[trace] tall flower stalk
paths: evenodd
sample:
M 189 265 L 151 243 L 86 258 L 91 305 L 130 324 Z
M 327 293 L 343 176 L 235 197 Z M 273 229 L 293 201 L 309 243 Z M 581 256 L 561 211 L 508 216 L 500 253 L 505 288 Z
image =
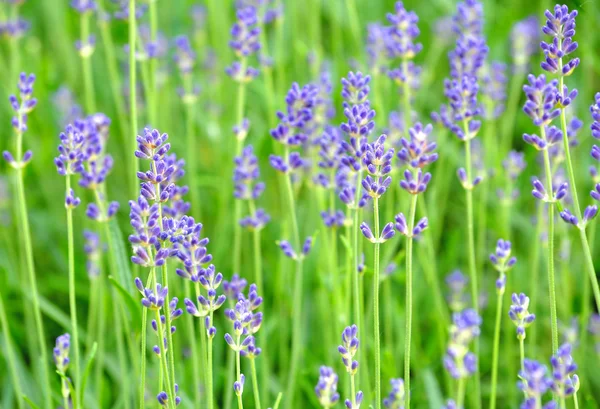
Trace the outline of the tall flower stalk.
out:
M 362 177 L 364 169 L 362 162 L 368 137 L 375 127 L 374 118 L 375 112 L 371 107 L 369 99 L 371 77 L 358 72 L 349 72 L 346 78 L 342 78 L 342 96 L 344 100 L 344 115 L 347 121 L 341 124 L 340 129 L 346 135 L 347 140 L 341 140 L 341 148 L 345 154 L 340 160 L 346 170 L 348 177 L 345 184 L 340 191 L 339 196 L 342 201 L 352 213 L 352 237 L 351 256 L 354 267 L 351 273 L 352 277 L 353 309 L 354 322 L 357 327 L 357 337 L 360 337 L 360 330 L 363 317 L 363 311 L 360 284 L 360 274 L 364 269 L 364 258 L 359 247 L 359 216 L 363 207 L 367 206 L 368 198 L 362 187 Z M 365 348 L 361 345 L 359 355 L 364 356 Z
M 381 135 L 375 142 L 365 145 L 365 152 L 362 159 L 362 163 L 368 174 L 362 181 L 362 186 L 368 196 L 373 199 L 373 220 L 374 228 L 373 232 L 366 222 L 361 223 L 360 227 L 361 231 L 367 240 L 374 244 L 373 308 L 374 330 L 375 378 L 376 408 L 381 408 L 381 357 L 380 324 L 380 299 L 379 295 L 380 283 L 380 245 L 395 235 L 394 224 L 389 221 L 380 232 L 379 200 L 388 189 L 392 181 L 389 175 L 392 169 L 392 160 L 394 156 L 394 149 L 385 147 L 386 135 Z M 419 178 L 415 183 L 420 184 L 423 180 Z
M 477 372 L 477 358 L 475 354 L 469 350 L 470 343 L 480 335 L 481 317 L 472 309 L 468 309 L 453 314 L 453 323 L 450 328 L 450 339 L 447 352 L 444 358 L 444 366 L 453 378 L 457 380 L 455 400 L 456 404 L 456 408 L 464 408 L 464 402 L 467 378 Z
M 600 289 L 594 267 L 593 260 L 585 228 L 588 220 L 592 218 L 590 210 L 590 206 L 582 213 L 579 201 L 570 150 L 569 132 L 566 115 L 566 109 L 577 96 L 577 89 L 569 91 L 565 83 L 565 78 L 571 75 L 580 63 L 579 57 L 567 60 L 569 55 L 577 49 L 578 45 L 574 40 L 577 11 L 570 11 L 566 5 L 556 5 L 553 13 L 548 10 L 544 13 L 547 19 L 546 23 L 542 28 L 543 33 L 553 38 L 551 43 L 542 42 L 541 47 L 546 58 L 541 64 L 542 69 L 558 76 L 557 92 L 554 103 L 560 112 L 560 120 L 564 153 L 572 200 L 573 200 L 574 214 L 578 222 L 574 224 L 578 229 L 581 242 L 584 253 L 585 266 L 592 284 L 596 305 L 600 311 Z M 554 351 L 559 347 L 554 344 Z
M 48 359 L 45 344 L 44 327 L 41 313 L 35 266 L 26 200 L 24 180 L 24 170 L 34 154 L 29 150 L 23 153 L 23 137 L 27 127 L 28 114 L 37 106 L 37 99 L 33 97 L 33 87 L 35 80 L 35 75 L 21 73 L 18 81 L 19 97 L 11 95 L 9 99 L 11 106 L 15 113 L 12 119 L 12 124 L 16 137 L 14 155 L 7 151 L 3 151 L 3 157 L 16 172 L 17 199 L 16 203 L 17 207 L 18 220 L 20 225 L 19 229 L 23 235 L 23 246 L 29 283 L 38 344 L 42 367 L 42 383 L 44 406 L 49 409 L 52 405 L 49 370 L 47 365 Z
M 351 387 L 350 392 L 350 398 L 345 400 L 345 406 L 349 409 L 359 409 L 362 402 L 363 396 L 362 390 L 356 391 L 356 383 L 355 376 L 358 370 L 359 362 L 353 359 L 358 351 L 359 343 L 357 336 L 358 330 L 356 324 L 349 327 L 346 327 L 342 333 L 342 345 L 338 346 L 338 351 L 341 355 L 343 364 L 350 377 L 350 383 Z
M 259 71 L 249 65 L 249 57 L 259 51 L 261 47 L 259 40 L 260 29 L 257 25 L 258 17 L 256 8 L 252 6 L 238 8 L 236 15 L 237 19 L 231 29 L 231 39 L 229 44 L 238 60 L 234 61 L 230 66 L 226 68 L 226 72 L 238 85 L 236 101 L 235 121 L 234 133 L 236 137 L 235 148 L 235 156 L 240 156 L 243 144 L 248 132 L 249 122 L 244 117 L 244 109 L 246 101 L 246 92 L 247 84 L 259 75 Z M 242 242 L 241 227 L 237 222 L 241 217 L 241 202 L 236 200 L 234 212 L 234 241 L 233 272 L 239 272 L 241 264 L 241 246 Z
M 523 293 L 518 294 L 513 292 L 511 299 L 512 303 L 510 307 L 508 315 L 516 327 L 516 333 L 520 346 L 520 363 L 521 371 L 524 371 L 525 357 L 525 348 L 524 343 L 526 336 L 526 328 L 530 326 L 535 320 L 535 315 L 529 312 L 529 307 L 530 299 Z
M 406 293 L 405 308 L 406 318 L 404 368 L 404 381 L 406 389 L 410 391 L 410 376 L 411 354 L 413 307 L 413 248 L 414 238 L 419 236 L 423 230 L 427 228 L 428 220 L 425 216 L 416 223 L 416 216 L 418 195 L 424 193 L 431 178 L 431 173 L 422 173 L 424 168 L 437 160 L 438 154 L 434 152 L 437 145 L 428 138 L 433 128 L 430 124 L 424 127 L 420 122 L 413 127 L 409 129 L 409 138 L 401 138 L 401 147 L 397 156 L 401 163 L 407 167 L 404 173 L 404 177 L 399 186 L 411 195 L 408 221 L 403 213 L 399 213 L 395 218 L 397 230 L 406 237 Z M 407 409 L 410 407 L 410 394 L 406 393 L 404 404 Z
M 485 60 L 488 50 L 483 33 L 483 5 L 477 0 L 467 0 L 457 5 L 457 13 L 454 17 L 454 31 L 458 36 L 455 49 L 449 53 L 449 57 L 451 66 L 450 79 L 446 79 L 444 84 L 445 94 L 449 101 L 449 106 L 442 106 L 439 113 L 433 115 L 434 120 L 440 122 L 464 142 L 464 151 L 465 167 L 458 170 L 458 176 L 465 191 L 466 204 L 467 242 L 467 256 L 471 286 L 471 299 L 474 311 L 478 314 L 478 277 L 476 259 L 473 200 L 473 189 L 481 182 L 482 178 L 474 175 L 473 168 L 472 140 L 476 137 L 481 127 L 481 123 L 477 118 L 484 112 L 478 100 L 480 72 Z M 478 363 L 476 363 L 475 390 L 475 399 L 478 407 L 482 406 Z M 475 355 L 479 356 L 479 341 L 475 338 Z
M 544 74 L 536 78 L 531 74 L 528 78 L 529 84 L 523 88 L 527 98 L 523 111 L 533 120 L 534 125 L 539 126 L 540 136 L 527 134 L 523 134 L 523 140 L 543 152 L 543 169 L 546 176 L 546 187 L 537 177 L 533 181 L 533 196 L 539 200 L 548 204 L 548 272 L 550 303 L 552 336 L 552 344 L 558 349 L 558 329 L 556 307 L 555 272 L 554 259 L 554 223 L 556 203 L 567 194 L 568 187 L 566 183 L 556 186 L 553 182 L 553 168 L 551 164 L 549 149 L 562 139 L 561 131 L 550 125 L 553 119 L 559 115 L 559 110 L 555 109 L 554 104 L 557 91 L 556 89 L 557 81 L 546 82 Z
M 492 373 L 490 401 L 490 409 L 496 409 L 496 401 L 498 373 L 498 364 L 500 337 L 501 321 L 503 309 L 503 301 L 507 278 L 506 274 L 516 263 L 516 258 L 511 256 L 511 242 L 499 239 L 497 243 L 495 253 L 490 254 L 490 260 L 495 269 L 499 274 L 496 284 L 497 301 L 496 318 L 494 330 L 493 348 L 492 355 Z
M 72 125 L 68 125 L 66 131 L 60 134 L 59 156 L 54 160 L 59 174 L 65 177 L 66 182 L 65 199 L 65 204 L 67 220 L 68 254 L 69 300 L 72 330 L 73 334 L 74 365 L 74 381 L 77 391 L 79 391 L 78 396 L 82 396 L 80 388 L 80 369 L 81 371 L 77 314 L 75 279 L 74 240 L 73 223 L 73 209 L 77 207 L 81 201 L 76 195 L 71 186 L 71 176 L 84 171 L 83 154 L 80 149 L 84 147 L 84 136 Z
M 136 57 L 133 50 L 136 50 L 137 40 L 136 0 L 129 0 L 128 17 L 128 46 L 130 51 L 128 56 L 129 82 L 129 90 L 128 88 L 129 102 L 130 126 L 129 144 L 131 151 L 135 146 L 135 140 L 134 135 L 138 134 L 137 101 L 137 76 Z M 136 186 L 137 182 L 135 176 L 139 168 L 137 160 L 131 160 L 131 167 L 130 172 L 133 179 L 132 186 Z
M 284 156 L 270 155 L 269 160 L 272 167 L 284 175 L 293 239 L 292 245 L 286 241 L 280 242 L 280 246 L 286 255 L 294 259 L 296 265 L 293 287 L 292 345 L 291 360 L 289 369 L 286 399 L 286 407 L 290 407 L 294 401 L 298 364 L 301 357 L 302 335 L 302 329 L 303 259 L 309 251 L 311 246 L 311 238 L 307 239 L 302 247 L 302 252 L 298 254 L 293 249 L 299 250 L 301 245 L 299 225 L 296 213 L 296 206 L 293 185 L 293 173 L 304 166 L 305 162 L 298 151 L 291 151 L 291 148 L 300 146 L 307 141 L 309 132 L 308 127 L 313 117 L 313 109 L 318 91 L 317 87 L 310 85 L 306 85 L 301 88 L 298 84 L 294 83 L 286 96 L 286 110 L 277 113 L 280 123 L 277 127 L 271 130 L 271 136 L 280 143 L 284 145 Z
M 97 10 L 98 6 L 95 0 L 74 0 L 71 4 L 74 9 L 80 14 L 80 38 L 75 44 L 81 58 L 83 77 L 85 100 L 85 108 L 88 113 L 92 113 L 96 112 L 95 95 L 91 62 L 91 58 L 95 49 L 96 39 L 94 35 L 90 33 L 90 19 L 93 13 Z

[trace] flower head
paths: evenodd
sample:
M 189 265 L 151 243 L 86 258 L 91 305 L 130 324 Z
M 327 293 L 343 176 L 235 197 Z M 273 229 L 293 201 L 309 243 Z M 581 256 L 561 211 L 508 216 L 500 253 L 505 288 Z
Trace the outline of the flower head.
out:
M 545 56 L 545 60 L 541 64 L 542 69 L 551 73 L 557 73 L 562 76 L 569 76 L 579 64 L 579 58 L 572 59 L 567 62 L 563 62 L 563 58 L 567 56 L 576 50 L 578 46 L 577 42 L 573 41 L 573 37 L 575 33 L 577 10 L 570 11 L 566 5 L 555 5 L 553 14 L 549 9 L 544 13 L 547 19 L 545 24 L 542 28 L 542 32 L 553 39 L 550 43 L 542 41 L 541 46 Z
M 342 333 L 342 345 L 338 346 L 338 352 L 341 354 L 342 360 L 347 372 L 352 375 L 356 374 L 358 367 L 358 361 L 354 360 L 353 359 L 358 350 L 359 342 L 357 337 L 358 329 L 356 325 L 351 325 L 353 326 L 346 327 Z
M 331 367 L 321 366 L 319 370 L 319 379 L 315 388 L 315 393 L 321 405 L 325 408 L 329 408 L 339 401 L 339 394 L 337 390 L 338 377 Z
M 535 315 L 530 313 L 528 310 L 529 304 L 529 298 L 523 293 L 517 294 L 513 293 L 511 298 L 512 302 L 509 312 L 509 316 L 511 320 L 516 326 L 517 338 L 521 339 L 525 339 L 526 335 L 526 328 L 530 326 L 535 319 Z

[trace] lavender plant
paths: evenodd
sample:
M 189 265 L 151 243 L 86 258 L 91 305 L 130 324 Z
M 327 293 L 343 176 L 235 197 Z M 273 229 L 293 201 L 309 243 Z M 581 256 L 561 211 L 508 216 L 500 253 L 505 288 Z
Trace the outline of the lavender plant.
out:
M 34 153 L 30 150 L 23 152 L 23 137 L 27 129 L 28 115 L 37 106 L 37 99 L 33 97 L 33 86 L 35 82 L 35 75 L 31 74 L 21 73 L 18 80 L 19 97 L 11 95 L 9 99 L 10 104 L 15 114 L 12 118 L 11 123 L 16 136 L 15 143 L 15 155 L 5 150 L 2 156 L 9 165 L 16 170 L 17 206 L 19 228 L 23 235 L 23 249 L 25 254 L 26 266 L 32 300 L 38 346 L 42 364 L 42 388 L 44 392 L 43 397 L 46 409 L 51 407 L 51 398 L 50 377 L 47 365 L 47 356 L 44 339 L 44 327 L 41 313 L 34 258 L 25 191 L 24 176 L 24 169 L 30 162 Z
M 524 368 L 525 353 L 524 342 L 526 335 L 526 328 L 530 326 L 534 321 L 536 316 L 528 311 L 530 299 L 523 293 L 518 294 L 513 293 L 511 297 L 512 303 L 510 307 L 508 315 L 516 327 L 516 334 L 520 344 L 520 354 L 521 370 L 525 369 Z
M 506 274 L 516 263 L 516 257 L 511 257 L 511 242 L 499 239 L 497 243 L 495 253 L 490 254 L 490 261 L 499 274 L 499 276 L 496 282 L 497 303 L 496 318 L 494 334 L 492 360 L 492 386 L 490 398 L 490 408 L 496 408 L 497 383 L 498 375 L 498 363 L 500 336 L 501 321 L 502 315 L 503 296 L 505 291 L 507 278 Z

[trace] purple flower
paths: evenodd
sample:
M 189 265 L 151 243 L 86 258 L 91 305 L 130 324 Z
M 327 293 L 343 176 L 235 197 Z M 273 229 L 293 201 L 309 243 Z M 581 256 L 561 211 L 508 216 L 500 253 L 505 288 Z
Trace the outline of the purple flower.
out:
M 247 200 L 253 200 L 258 199 L 264 190 L 265 186 L 262 182 L 257 182 L 260 175 L 260 171 L 258 165 L 258 160 L 254 152 L 252 145 L 247 145 L 242 151 L 241 155 L 234 158 L 235 166 L 233 179 L 235 186 L 234 196 L 238 199 Z
M 507 69 L 506 64 L 496 61 L 494 61 L 487 67 L 482 79 L 482 94 L 488 98 L 490 102 L 489 107 L 484 105 L 484 116 L 489 119 L 497 119 L 503 112 L 505 107 L 507 79 L 506 72 Z
M 468 278 L 459 270 L 454 270 L 453 272 L 446 276 L 445 281 L 450 290 L 448 298 L 449 306 L 452 312 L 458 312 L 463 310 L 470 300 L 466 289 L 468 282 Z
M 168 291 L 167 287 L 163 287 L 161 284 L 157 283 L 155 289 L 149 288 L 145 288 L 140 278 L 136 278 L 134 281 L 136 287 L 143 297 L 141 302 L 143 306 L 152 310 L 157 310 L 161 309 L 164 305 L 165 299 L 167 297 Z
M 395 227 L 398 232 L 403 235 L 407 237 L 418 237 L 428 226 L 428 219 L 425 217 L 421 218 L 414 226 L 412 232 L 409 231 L 405 216 L 403 213 L 400 213 L 395 216 Z
M 545 55 L 545 59 L 541 64 L 542 69 L 551 73 L 557 73 L 561 76 L 566 76 L 571 75 L 574 70 L 579 64 L 579 58 L 575 58 L 564 63 L 562 59 L 576 50 L 578 46 L 577 42 L 573 41 L 576 23 L 575 18 L 578 13 L 576 10 L 569 12 L 567 5 L 556 5 L 553 13 L 548 10 L 544 13 L 547 19 L 545 24 L 542 28 L 542 32 L 552 38 L 552 42 L 548 43 L 542 40 L 541 47 Z
M 450 329 L 450 342 L 444 360 L 444 366 L 454 379 L 465 378 L 474 373 L 477 365 L 477 359 L 475 355 L 469 351 L 469 345 L 473 339 L 479 336 L 481 323 L 482 321 L 478 314 L 472 309 L 466 309 L 461 312 L 453 314 L 453 324 Z
M 83 14 L 84 13 L 93 12 L 97 10 L 97 5 L 95 1 L 93 0 L 72 0 L 71 3 L 71 7 L 75 9 L 78 12 Z
M 78 207 L 81 202 L 80 198 L 76 197 L 75 193 L 73 189 L 69 189 L 66 194 L 65 201 L 65 207 L 67 208 L 74 209 L 74 208 Z
M 341 94 L 344 100 L 350 105 L 358 105 L 367 101 L 370 90 L 369 84 L 371 79 L 370 75 L 364 75 L 360 72 L 349 72 L 347 78 L 341 78 L 342 90 Z
M 509 316 L 517 328 L 516 330 L 518 339 L 525 339 L 526 335 L 525 329 L 530 326 L 535 319 L 535 315 L 530 313 L 528 310 L 529 304 L 529 298 L 523 293 L 517 294 L 513 293 L 511 298 L 512 302 L 509 311 Z
M 502 165 L 509 178 L 515 181 L 518 177 L 526 167 L 526 163 L 524 159 L 525 156 L 523 152 L 511 150 L 505 160 L 503 160 Z
M 196 59 L 196 54 L 192 48 L 189 38 L 184 35 L 182 35 L 175 38 L 175 54 L 174 59 L 181 74 L 186 75 L 190 74 L 193 70 L 195 65 Z
M 387 44 L 390 40 L 390 31 L 388 27 L 384 27 L 381 23 L 371 23 L 367 25 L 367 42 L 366 49 L 368 57 L 368 62 L 369 70 L 374 73 L 383 74 L 387 72 L 388 48 Z
M 550 361 L 551 365 L 553 382 L 551 388 L 556 395 L 562 398 L 568 397 L 574 394 L 579 388 L 579 379 L 575 372 L 577 366 L 575 363 L 571 354 L 572 348 L 570 344 L 566 343 L 561 345 L 555 355 L 552 356 Z
M 397 157 L 402 163 L 413 168 L 422 168 L 436 161 L 439 155 L 433 151 L 437 148 L 437 144 L 429 139 L 430 134 L 433 128 L 431 124 L 426 125 L 425 127 L 420 123 L 416 123 L 413 127 L 409 129 L 409 139 L 403 137 L 400 141 L 402 147 L 398 150 Z
M 268 223 L 271 219 L 270 215 L 262 208 L 257 208 L 253 215 L 246 216 L 239 221 L 239 225 L 250 230 L 260 230 L 264 228 Z
M 530 74 L 528 77 L 529 84 L 523 87 L 527 99 L 524 106 L 523 110 L 533 121 L 534 125 L 539 126 L 546 126 L 555 118 L 560 115 L 560 109 L 555 108 L 555 104 L 558 92 L 557 87 L 558 83 L 556 79 L 546 83 L 546 78 L 543 74 L 536 78 L 536 77 Z
M 359 341 L 357 337 L 358 329 L 356 325 L 351 325 L 353 326 L 346 327 L 342 333 L 342 345 L 338 345 L 338 352 L 341 354 L 342 360 L 347 372 L 351 375 L 355 375 L 358 369 L 358 362 L 355 360 L 353 360 L 355 355 L 358 351 Z
M 319 370 L 319 379 L 315 388 L 315 393 L 321 405 L 325 408 L 329 408 L 339 401 L 339 394 L 337 390 L 338 377 L 331 367 L 321 366 Z
M 91 279 L 97 278 L 100 274 L 100 266 L 99 262 L 102 256 L 103 251 L 101 242 L 98 234 L 89 230 L 84 230 L 83 234 L 85 242 L 84 245 L 84 250 L 87 259 L 86 264 L 86 268 L 88 275 Z
M 513 66 L 516 73 L 524 73 L 527 69 L 532 56 L 538 51 L 539 41 L 539 22 L 536 16 L 529 16 L 524 19 L 519 21 L 513 25 L 510 36 L 511 51 L 511 55 L 513 59 Z
M 237 81 L 245 82 L 255 77 L 257 73 L 256 70 L 249 72 L 246 63 L 247 57 L 258 52 L 261 47 L 259 39 L 260 29 L 257 24 L 258 20 L 257 10 L 254 6 L 242 7 L 237 8 L 236 16 L 236 20 L 231 29 L 231 39 L 228 44 L 233 50 L 235 54 L 241 61 L 241 63 L 237 61 L 226 69 L 227 74 Z
M 53 356 L 56 367 L 58 372 L 65 375 L 70 362 L 69 356 L 70 344 L 70 334 L 66 333 L 56 338 L 55 348 L 53 350 Z
M 233 274 L 230 281 L 224 280 L 222 284 L 223 286 L 223 291 L 227 298 L 234 301 L 238 299 L 240 294 L 243 292 L 247 284 L 247 280 L 242 278 L 237 274 Z
M 405 391 L 404 380 L 401 378 L 391 378 L 390 381 L 391 389 L 387 397 L 383 399 L 383 404 L 386 409 L 399 409 L 404 406 L 405 396 Z
M 422 50 L 422 44 L 414 42 L 416 38 L 420 33 L 417 25 L 419 18 L 413 11 L 407 11 L 404 6 L 402 1 L 397 1 L 395 5 L 395 12 L 387 14 L 386 18 L 391 25 L 389 28 L 389 39 L 386 43 L 389 56 L 393 58 L 411 59 Z
M 416 194 L 423 193 L 427 188 L 427 186 L 431 179 L 431 175 L 429 172 L 423 173 L 422 169 L 418 169 L 415 174 L 408 169 L 404 171 L 404 179 L 400 181 L 400 187 L 406 191 L 411 194 Z
M 552 379 L 547 376 L 547 368 L 538 362 L 533 360 L 525 359 L 523 365 L 523 369 L 519 373 L 520 381 L 518 382 L 518 386 L 524 393 L 527 398 L 532 398 L 541 399 L 541 397 L 552 385 Z

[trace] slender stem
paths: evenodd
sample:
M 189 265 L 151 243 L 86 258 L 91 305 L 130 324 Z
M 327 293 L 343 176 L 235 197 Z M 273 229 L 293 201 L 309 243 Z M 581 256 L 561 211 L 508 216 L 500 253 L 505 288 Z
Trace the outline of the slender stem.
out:
M 0 327 L 2 330 L 6 352 L 5 356 L 9 367 L 12 379 L 13 387 L 16 397 L 16 401 L 19 409 L 24 407 L 22 398 L 23 394 L 15 362 L 15 354 L 9 330 L 9 327 L 1 291 L 0 294 Z
M 259 390 L 258 387 L 258 381 L 256 369 L 255 358 L 250 358 L 252 377 L 253 387 L 253 391 L 255 403 L 255 408 L 257 409 L 261 409 L 260 396 Z
M 350 375 L 351 391 L 351 396 L 352 408 L 356 407 L 356 392 L 355 379 L 355 375 L 353 374 Z
M 548 206 L 548 270 L 549 292 L 551 319 L 552 349 L 555 352 L 558 348 L 558 332 L 557 317 L 556 302 L 555 279 L 554 252 L 554 210 L 555 206 L 554 202 L 549 202 Z M 548 194 L 553 195 L 552 178 L 552 172 L 550 164 L 550 160 L 548 150 L 544 150 L 544 163 L 547 181 L 547 190 Z M 540 129 L 544 141 L 545 139 L 545 130 L 542 126 Z
M 129 0 L 128 40 L 129 44 L 129 107 L 131 119 L 130 124 L 130 132 L 129 139 L 131 147 L 135 147 L 136 137 L 138 131 L 137 116 L 137 87 L 137 76 L 135 52 L 137 40 L 136 37 L 137 33 L 136 20 L 136 0 Z M 131 162 L 131 168 L 130 172 L 132 179 L 132 186 L 137 186 L 136 177 L 138 166 L 138 161 L 134 158 Z
M 255 273 L 254 275 L 257 286 L 258 292 L 263 296 L 265 295 L 263 285 L 262 262 L 261 237 L 261 229 L 255 229 L 252 231 L 253 237 L 254 263 L 254 267 Z M 249 200 L 248 202 L 250 213 L 252 217 L 256 217 L 256 206 L 254 200 Z
M 84 391 L 80 390 L 80 359 L 79 342 L 76 297 L 75 273 L 74 250 L 73 214 L 71 206 L 66 206 L 68 243 L 68 270 L 69 292 L 70 316 L 73 336 L 72 341 L 72 349 L 74 352 L 74 383 L 76 390 L 77 402 L 82 402 L 83 395 Z M 71 177 L 68 173 L 66 176 L 66 194 L 68 195 L 71 190 Z
M 524 338 L 520 337 L 519 339 L 520 349 L 520 365 L 522 372 L 524 369 L 525 350 L 524 348 Z
M 561 397 L 560 400 L 560 409 L 566 409 L 566 402 L 564 397 Z
M 150 84 L 151 86 L 148 94 L 149 114 L 149 120 L 151 125 L 157 127 L 157 58 L 150 58 Z M 156 5 L 157 0 L 149 0 L 149 7 L 150 29 L 150 38 L 152 42 L 157 42 L 158 20 Z
M 169 387 L 171 385 L 171 381 L 169 371 L 165 348 L 163 336 L 165 330 L 162 325 L 161 318 L 160 310 L 156 309 L 156 320 L 158 331 L 158 341 L 160 352 L 160 358 L 162 370 L 163 370 L 167 388 L 169 391 L 169 402 L 174 402 L 175 398 L 174 391 L 172 396 Z M 170 328 L 167 328 L 166 331 L 170 332 Z M 173 351 L 169 351 L 171 355 Z M 172 406 L 170 403 L 167 406 Z M 165 313 L 166 316 L 166 310 Z
M 84 84 L 86 107 L 85 105 L 88 114 L 92 114 L 96 112 L 95 99 L 95 94 L 93 82 L 91 62 L 91 53 L 87 54 L 85 52 L 81 55 Z M 88 47 L 89 31 L 89 23 L 90 13 L 85 12 L 81 14 L 81 43 L 84 48 Z
M 195 325 L 196 318 L 190 314 L 186 314 L 187 318 L 188 332 L 188 343 L 190 344 L 192 356 L 192 371 L 193 375 L 192 384 L 194 400 L 195 402 L 199 402 L 201 398 L 200 395 L 200 391 L 199 382 L 201 382 L 200 359 L 196 340 Z M 185 289 L 185 294 L 186 298 L 192 299 L 191 294 L 191 281 L 187 281 L 184 283 Z M 212 396 L 209 389 L 209 404 Z M 201 322 L 199 326 L 203 326 Z
M 468 126 L 467 120 L 463 120 L 463 124 L 465 135 L 465 153 L 467 182 L 469 186 L 466 190 L 467 216 L 468 230 L 468 257 L 469 271 L 471 283 L 471 295 L 474 310 L 479 314 L 478 297 L 478 278 L 476 268 L 475 243 L 474 230 L 473 201 L 473 188 L 471 185 L 473 180 L 472 173 L 471 137 Z M 477 358 L 475 378 L 475 399 L 477 408 L 481 408 L 481 392 L 479 362 L 479 336 L 474 339 L 474 351 Z
M 208 337 L 206 331 L 202 327 L 202 322 L 199 326 L 200 346 L 201 354 L 201 359 L 202 367 L 205 368 L 208 366 L 206 361 L 208 353 L 208 349 L 206 340 Z M 194 283 L 195 286 L 196 298 L 198 298 L 201 294 L 200 284 L 198 282 Z M 204 379 L 204 382 L 208 383 L 208 378 L 207 375 Z M 207 386 L 206 384 L 202 386 Z M 212 371 L 212 366 L 211 369 Z
M 296 268 L 294 280 L 293 298 L 292 307 L 293 305 L 292 328 L 292 343 L 291 362 L 288 377 L 286 409 L 290 409 L 294 403 L 294 396 L 296 384 L 297 367 L 302 354 L 302 298 L 303 276 L 303 261 L 301 256 L 296 261 Z M 301 244 L 292 182 L 290 174 L 286 174 L 285 179 L 294 243 L 295 249 L 300 249 Z M 289 148 L 286 144 L 285 151 L 286 162 L 289 157 Z
M 463 408 L 464 406 L 465 384 L 465 378 L 461 377 L 458 381 L 457 394 L 456 400 L 457 408 Z
M 241 382 L 241 370 L 240 353 L 239 346 L 235 353 L 236 357 L 236 378 L 238 382 Z M 238 409 L 243 409 L 242 395 L 237 393 Z M 240 341 L 241 335 L 237 335 L 236 345 L 238 346 L 240 345 Z
M 500 335 L 503 299 L 504 297 L 504 292 L 497 294 L 497 303 L 496 316 L 493 345 L 492 366 L 491 395 L 490 396 L 490 409 L 495 409 L 496 407 L 497 386 L 498 372 L 498 361 L 499 351 Z
M 374 274 L 373 285 L 374 319 L 374 337 L 375 359 L 375 380 L 376 402 L 376 409 L 381 409 L 381 360 L 380 341 L 379 300 L 380 278 L 380 262 L 379 258 L 380 248 L 380 243 L 376 242 L 374 246 Z M 374 212 L 374 233 L 376 238 L 379 239 L 380 234 L 379 223 L 379 200 L 376 196 L 373 200 Z
M 359 266 L 361 261 L 361 257 L 358 240 L 359 236 L 359 211 L 358 202 L 360 199 L 362 172 L 362 170 L 358 172 L 356 182 L 353 215 L 353 223 L 351 228 L 353 233 L 353 243 L 352 247 L 354 263 L 354 269 L 351 273 L 353 280 L 354 302 L 354 321 L 357 326 L 357 336 L 360 339 L 362 316 L 362 310 L 361 295 L 359 281 Z M 359 356 L 365 356 L 365 343 L 360 343 L 358 352 Z M 365 370 L 360 373 L 366 372 Z
M 208 337 L 207 360 L 207 384 L 208 406 L 209 409 L 213 409 L 214 405 L 213 382 L 213 354 L 212 347 L 213 337 Z M 213 320 L 213 316 L 214 312 L 211 308 L 210 317 L 210 322 L 212 326 Z
M 239 200 L 235 200 L 234 207 L 234 249 L 233 272 L 238 273 L 240 272 L 241 264 L 241 255 L 242 233 L 241 226 L 238 224 L 241 217 L 241 203 Z M 242 81 L 238 83 L 238 90 L 236 112 L 236 121 L 235 125 L 241 126 L 244 116 L 244 110 L 246 94 L 246 83 Z M 235 157 L 239 156 L 242 150 L 243 141 L 240 137 L 236 139 Z M 245 72 L 247 63 L 246 58 L 242 58 L 240 63 L 241 65 L 240 72 Z
M 30 293 L 33 303 L 34 318 L 39 346 L 40 359 L 42 363 L 42 379 L 44 395 L 45 408 L 50 409 L 52 406 L 52 399 L 48 366 L 48 358 L 44 332 L 43 322 L 40 307 L 39 298 L 33 253 L 33 249 L 27 210 L 24 181 L 23 168 L 20 166 L 17 170 L 17 202 L 20 226 L 20 230 L 23 235 L 23 242 L 30 288 Z M 17 130 L 17 157 L 19 161 L 23 157 L 22 150 L 22 132 Z M 21 129 L 22 118 L 21 114 L 17 114 L 17 128 Z
M 407 237 L 406 260 L 406 305 L 405 309 L 406 319 L 405 340 L 404 375 L 405 388 L 407 392 L 405 395 L 405 408 L 410 409 L 410 376 L 411 354 L 412 320 L 413 294 L 413 241 L 412 232 L 414 227 L 416 210 L 418 195 L 413 194 L 411 198 L 410 210 L 408 223 L 408 228 L 409 236 Z
M 580 227 L 579 231 L 585 258 L 586 270 L 588 271 L 589 277 L 591 283 L 597 310 L 600 311 L 600 290 L 598 282 L 596 278 L 595 270 L 589 243 L 584 229 Z M 588 304 L 588 299 L 582 301 Z M 589 307 L 588 309 L 588 316 L 589 314 Z
M 573 395 L 574 401 L 574 407 L 575 409 L 579 409 L 579 404 L 578 400 L 577 391 L 575 391 Z
M 141 343 L 141 361 L 140 366 L 141 380 L 139 396 L 139 401 L 140 409 L 144 409 L 145 405 L 145 394 L 146 362 L 147 328 L 147 321 L 148 309 L 143 307 L 142 312 L 142 320 Z M 152 266 L 147 282 L 149 283 L 149 286 L 156 285 L 153 281 L 156 275 L 154 266 Z
M 537 208 L 535 236 L 532 241 L 533 247 L 531 254 L 529 270 L 531 274 L 531 277 L 529 285 L 530 295 L 530 307 L 532 311 L 537 311 L 537 307 L 539 283 L 539 279 L 540 271 L 539 273 L 540 256 L 539 256 L 541 244 L 542 224 L 544 206 L 541 202 L 537 204 Z M 531 326 L 531 345 L 537 345 L 538 326 Z

